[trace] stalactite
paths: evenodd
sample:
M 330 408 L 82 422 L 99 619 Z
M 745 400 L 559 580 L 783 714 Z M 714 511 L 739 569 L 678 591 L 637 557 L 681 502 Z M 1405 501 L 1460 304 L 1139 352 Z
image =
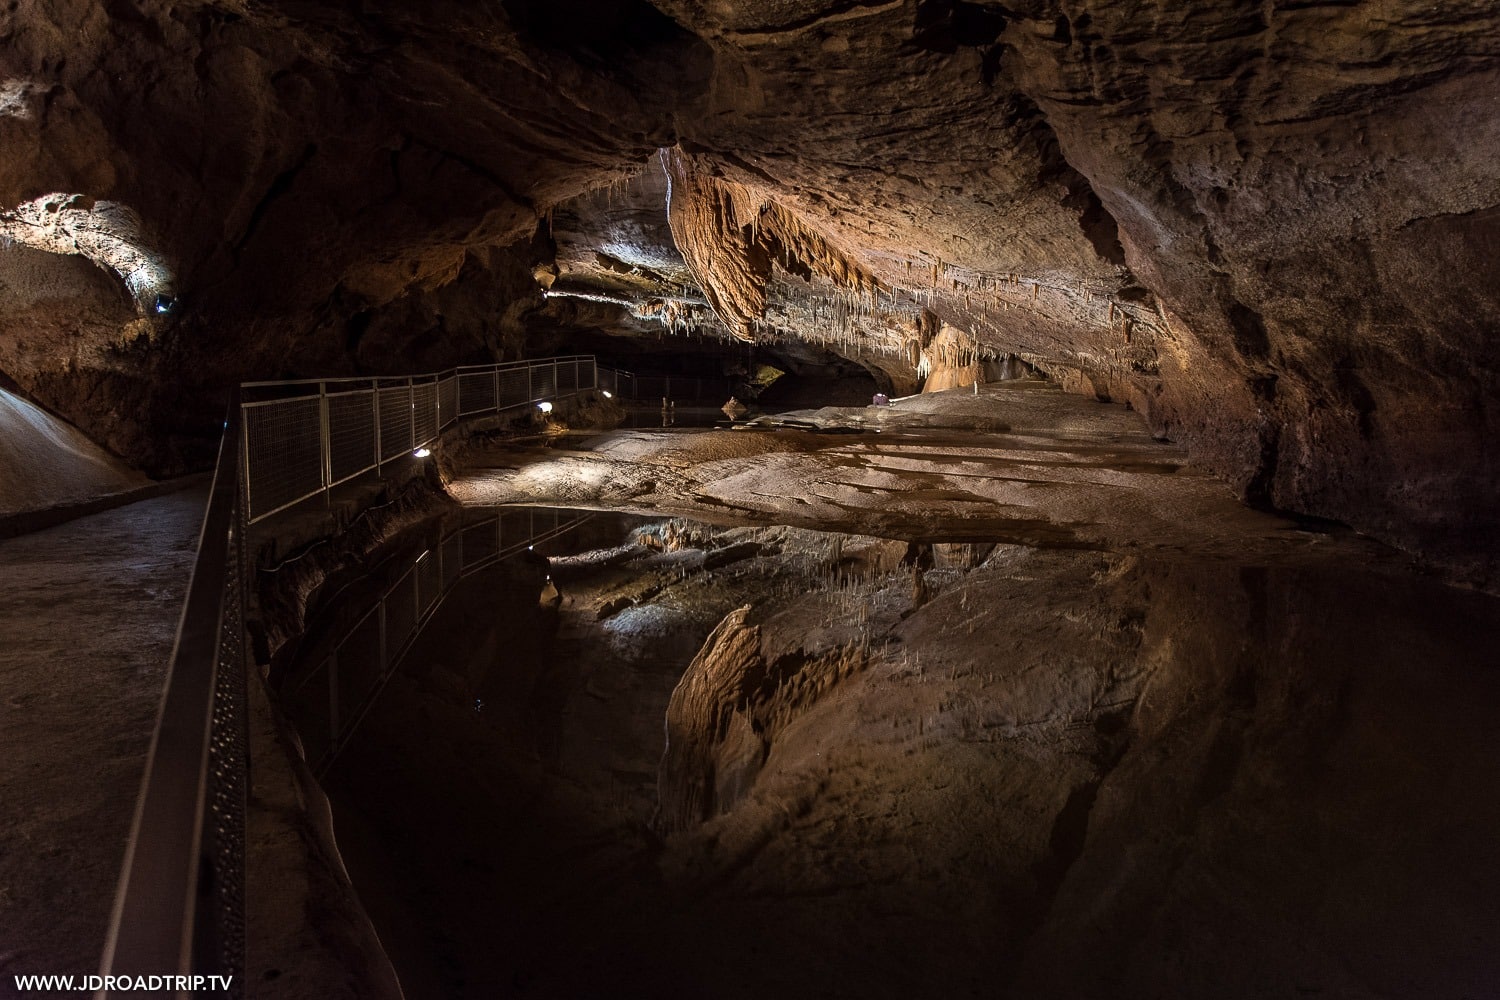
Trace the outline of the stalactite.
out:
M 752 324 L 763 315 L 767 304 L 766 286 L 771 274 L 771 257 L 759 243 L 747 241 L 738 223 L 734 193 L 725 182 L 707 175 L 689 155 L 676 148 L 664 150 L 661 159 L 668 178 L 667 217 L 675 243 L 716 314 L 737 338 L 753 340 Z
M 839 311 L 822 319 L 848 329 L 851 315 L 862 310 L 857 296 L 872 297 L 883 288 L 874 275 L 790 211 L 751 188 L 716 176 L 710 163 L 676 148 L 663 151 L 661 159 L 668 178 L 668 218 L 675 242 L 713 310 L 736 336 L 749 340 L 766 312 L 774 262 L 794 272 L 803 271 L 830 281 L 835 287 L 835 301 Z

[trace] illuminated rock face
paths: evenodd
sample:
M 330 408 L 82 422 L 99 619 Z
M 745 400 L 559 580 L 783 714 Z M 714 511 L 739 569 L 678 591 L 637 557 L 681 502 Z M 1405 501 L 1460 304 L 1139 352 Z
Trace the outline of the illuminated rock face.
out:
M 827 346 L 897 384 L 913 378 L 933 334 L 947 323 L 984 361 L 1015 354 L 1076 390 L 1131 402 L 1147 421 L 1254 501 L 1345 520 L 1436 559 L 1473 582 L 1493 581 L 1496 468 L 1500 199 L 1499 14 L 1485 2 L 1248 8 L 1221 0 L 994 4 L 958 0 L 570 3 L 365 5 L 361 13 L 286 3 L 229 6 L 147 0 L 128 19 L 87 0 L 40 0 L 0 14 L 0 211 L 63 191 L 128 209 L 175 272 L 176 315 L 143 318 L 125 294 L 61 259 L 45 266 L 59 291 L 41 304 L 23 279 L 0 289 L 0 369 L 130 459 L 164 470 L 205 451 L 222 386 L 242 376 L 412 369 L 528 349 L 561 346 L 580 328 L 657 335 L 664 328 Z M 723 200 L 713 238 L 674 249 L 658 149 L 669 149 Z M 606 291 L 632 304 L 540 295 L 536 274 L 563 291 Z M 730 246 L 746 250 L 740 276 L 724 281 Z

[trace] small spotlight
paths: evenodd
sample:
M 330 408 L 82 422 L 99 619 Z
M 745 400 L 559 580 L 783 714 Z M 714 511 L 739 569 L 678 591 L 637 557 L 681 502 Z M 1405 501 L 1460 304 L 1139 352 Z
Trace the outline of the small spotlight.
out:
M 416 458 L 425 458 L 431 456 L 431 449 L 424 447 L 415 450 L 413 453 Z
M 610 391 L 606 390 L 602 390 L 602 393 L 605 398 L 612 399 L 614 395 Z
M 164 315 L 170 313 L 176 305 L 176 300 L 171 296 L 158 294 L 155 300 L 154 309 L 155 313 Z
M 544 401 L 537 404 L 538 410 L 544 414 L 552 412 L 553 408 L 553 403 L 546 401 Z

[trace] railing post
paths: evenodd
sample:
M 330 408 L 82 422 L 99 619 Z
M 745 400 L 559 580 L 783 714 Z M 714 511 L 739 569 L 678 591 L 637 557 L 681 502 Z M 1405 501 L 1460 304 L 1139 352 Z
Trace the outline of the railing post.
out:
M 408 393 L 408 403 L 410 431 L 409 436 L 409 442 L 412 449 L 416 448 L 415 399 L 413 378 L 409 376 L 406 380 Z
M 383 449 L 381 431 L 381 394 L 378 379 L 372 379 L 372 405 L 374 424 L 374 433 L 373 437 L 375 453 L 374 457 L 377 476 L 382 475 L 382 461 Z
M 247 414 L 243 403 L 240 403 L 240 430 L 238 444 L 242 484 L 240 494 L 243 499 L 244 510 L 241 515 L 247 524 L 254 517 L 254 509 L 252 505 L 250 467 L 250 458 L 248 440 Z
M 382 674 L 386 671 L 388 654 L 386 602 L 383 596 L 378 606 L 378 633 L 379 641 L 378 645 L 379 665 Z
M 337 646 L 329 655 L 328 667 L 329 685 L 329 719 L 330 747 L 336 745 L 339 727 L 338 685 L 337 671 L 338 667 Z
M 498 413 L 502 409 L 500 393 L 500 386 L 498 364 L 491 366 L 490 378 L 491 384 L 492 411 Z
M 319 382 L 319 404 L 321 468 L 325 508 L 331 508 L 331 491 L 333 481 L 331 459 L 331 444 L 329 402 L 326 390 L 326 382 Z

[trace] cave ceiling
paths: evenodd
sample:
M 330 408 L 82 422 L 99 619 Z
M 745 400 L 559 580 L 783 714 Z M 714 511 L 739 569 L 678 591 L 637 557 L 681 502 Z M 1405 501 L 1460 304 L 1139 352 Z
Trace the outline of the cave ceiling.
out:
M 753 0 L 503 0 L 423 3 L 28 0 L 0 12 L 0 372 L 118 453 L 159 472 L 191 462 L 228 384 L 245 377 L 412 370 L 567 346 L 571 334 L 830 352 L 914 386 L 924 347 L 943 330 L 981 356 L 1017 355 L 1072 390 L 1128 404 L 1248 499 L 1349 522 L 1485 578 L 1500 543 L 1474 543 L 1495 516 L 1500 304 L 1500 9 L 1482 0 L 1234 3 L 1227 0 Z

